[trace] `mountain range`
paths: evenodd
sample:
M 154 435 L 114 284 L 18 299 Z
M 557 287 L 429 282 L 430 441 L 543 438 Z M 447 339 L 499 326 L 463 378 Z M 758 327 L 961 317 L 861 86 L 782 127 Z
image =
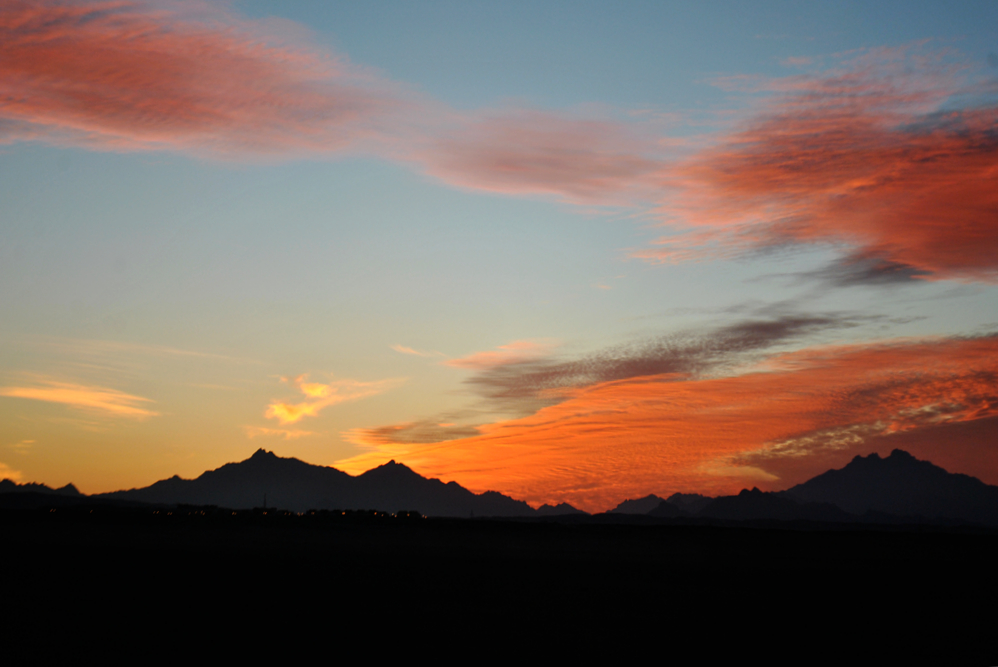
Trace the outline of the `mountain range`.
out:
M 178 476 L 157 482 L 148 487 L 100 494 L 102 498 L 160 504 L 214 505 L 236 509 L 268 506 L 300 512 L 312 509 L 374 509 L 391 513 L 415 510 L 427 515 L 456 517 L 487 516 L 513 517 L 534 515 L 535 511 L 526 503 L 492 491 L 475 494 L 456 483 L 424 478 L 406 466 L 392 461 L 355 477 L 334 468 L 309 464 L 294 458 L 282 458 L 261 448 L 245 461 L 228 464 L 204 473 L 195 479 L 182 479 Z
M 927 461 L 919 460 L 903 450 L 895 449 L 887 458 L 881 458 L 877 453 L 856 457 L 842 469 L 829 471 L 784 491 L 767 493 L 757 489 L 745 490 L 736 495 L 711 498 L 697 494 L 675 494 L 664 499 L 654 495 L 622 502 L 610 512 L 621 514 L 639 514 L 662 518 L 692 517 L 728 520 L 785 520 L 839 522 L 951 521 L 998 525 L 998 486 L 988 485 L 969 475 L 951 473 Z
M 168 478 L 147 487 L 86 496 L 70 484 L 56 490 L 41 484 L 17 484 L 9 480 L 0 481 L 1 506 L 18 507 L 49 503 L 87 503 L 177 505 L 209 505 L 237 509 L 266 506 L 301 512 L 311 509 L 374 510 L 394 513 L 414 510 L 434 517 L 553 517 L 574 515 L 584 518 L 587 514 L 566 503 L 534 509 L 525 503 L 493 491 L 476 494 L 455 483 L 425 478 L 404 465 L 392 461 L 355 477 L 334 468 L 309 464 L 294 458 L 283 458 L 261 449 L 242 462 L 225 464 L 194 479 Z M 897 449 L 884 459 L 874 452 L 867 457 L 857 456 L 843 468 L 826 472 L 782 492 L 765 492 L 755 489 L 716 498 L 690 493 L 676 493 L 664 498 L 654 494 L 621 503 L 606 515 L 639 515 L 662 519 L 777 520 L 884 523 L 931 521 L 956 521 L 998 526 L 998 488 L 966 475 L 952 473 Z

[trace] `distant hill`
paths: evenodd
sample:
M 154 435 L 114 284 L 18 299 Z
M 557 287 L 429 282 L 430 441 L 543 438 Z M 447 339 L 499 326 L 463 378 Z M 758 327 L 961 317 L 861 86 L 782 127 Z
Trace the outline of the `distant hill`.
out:
M 389 512 L 416 510 L 426 515 L 458 517 L 489 517 L 534 516 L 536 511 L 525 503 L 493 491 L 475 494 L 456 483 L 424 478 L 404 465 L 392 461 L 355 477 L 331 467 L 312 465 L 293 458 L 283 458 L 261 449 L 245 461 L 227 464 L 189 480 L 177 476 L 157 482 L 148 487 L 104 494 L 99 497 L 163 504 L 215 505 L 237 509 L 263 506 L 265 494 L 267 506 L 298 511 L 313 509 L 372 509 Z
M 692 515 L 678 506 L 667 500 L 663 500 L 654 508 L 645 514 L 648 516 L 659 518 L 673 518 L 688 517 Z
M 696 493 L 674 493 L 666 499 L 667 502 L 681 509 L 685 512 L 692 514 L 697 514 L 716 498 Z
M 68 484 L 62 487 L 54 489 L 44 484 L 30 483 L 18 484 L 9 479 L 0 480 L 0 494 L 7 493 L 31 493 L 48 494 L 66 496 L 80 496 L 80 493 L 72 483 Z
M 646 514 L 657 507 L 665 499 L 653 494 L 637 499 L 627 499 L 620 503 L 614 508 L 607 512 L 611 514 Z
M 588 516 L 587 512 L 578 509 L 567 503 L 560 503 L 554 506 L 548 504 L 544 504 L 535 511 L 536 516 L 554 516 L 583 515 Z
M 698 512 L 699 517 L 741 521 L 746 520 L 762 520 L 848 522 L 856 521 L 857 517 L 830 503 L 801 502 L 779 494 L 763 492 L 756 488 L 750 490 L 742 490 L 738 495 L 721 497 L 712 500 Z
M 895 449 L 887 458 L 881 458 L 876 452 L 866 457 L 857 456 L 841 470 L 830 470 L 781 493 L 787 497 L 802 502 L 816 502 L 831 503 L 854 515 L 874 512 L 905 516 L 920 516 L 928 518 L 953 519 L 997 525 L 998 521 L 998 487 L 986 484 L 968 475 L 951 473 L 927 461 L 922 461 L 899 449 Z

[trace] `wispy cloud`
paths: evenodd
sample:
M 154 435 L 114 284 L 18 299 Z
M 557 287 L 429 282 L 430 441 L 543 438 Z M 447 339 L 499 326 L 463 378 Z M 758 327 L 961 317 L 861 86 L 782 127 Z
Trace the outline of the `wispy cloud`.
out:
M 40 382 L 37 386 L 7 387 L 0 387 L 0 396 L 20 398 L 64 404 L 76 408 L 96 411 L 113 416 L 141 419 L 160 414 L 140 406 L 154 402 L 150 399 L 125 393 L 117 390 L 101 387 L 80 385 L 49 380 Z
M 253 439 L 257 437 L 279 437 L 285 440 L 291 440 L 315 435 L 315 432 L 295 429 L 277 429 L 255 426 L 243 426 L 248 438 Z
M 974 81 L 962 62 L 919 45 L 900 49 L 870 49 L 834 71 L 772 80 L 733 76 L 724 85 L 753 93 L 768 92 L 777 96 L 738 131 L 720 139 L 717 145 L 670 169 L 665 183 L 674 195 L 659 211 L 672 226 L 687 233 L 660 238 L 657 248 L 637 252 L 638 256 L 658 261 L 678 261 L 708 257 L 729 257 L 761 248 L 790 245 L 828 244 L 846 248 L 853 266 L 876 264 L 892 268 L 892 274 L 927 279 L 994 280 L 998 274 L 998 228 L 992 222 L 998 214 L 998 90 L 993 81 Z M 873 283 L 883 280 L 884 272 L 867 273 Z M 852 272 L 848 280 L 862 279 L 862 272 Z
M 632 126 L 606 118 L 586 119 L 563 113 L 517 110 L 503 112 L 480 112 L 456 118 L 458 127 L 429 142 L 416 156 L 427 172 L 450 184 L 473 189 L 513 195 L 549 195 L 580 204 L 631 205 L 637 200 L 650 201 L 659 187 L 655 172 L 663 167 L 657 144 L 652 138 L 639 136 Z
M 433 351 L 423 351 L 419 350 L 399 344 L 394 344 L 389 347 L 395 351 L 404 354 L 423 357 L 439 357 L 446 356 L 441 353 Z
M 7 0 L 0 9 L 0 142 L 35 140 L 115 151 L 169 150 L 216 158 L 257 156 L 269 160 L 360 151 L 409 164 L 451 185 L 513 195 L 545 195 L 584 204 L 628 204 L 636 194 L 652 192 L 658 142 L 636 135 L 633 123 L 621 123 L 605 116 L 512 109 L 460 112 L 349 62 L 347 58 L 311 43 L 304 28 L 288 22 L 247 19 L 220 3 L 85 2 Z
M 307 382 L 308 376 L 302 375 L 292 379 L 282 377 L 282 381 L 293 384 L 307 399 L 296 403 L 279 400 L 272 401 L 264 413 L 265 418 L 276 419 L 282 425 L 295 423 L 307 416 L 316 416 L 325 408 L 348 401 L 357 400 L 376 395 L 397 387 L 405 382 L 406 378 L 395 378 L 369 382 L 365 382 L 349 379 L 335 380 L 327 384 L 323 383 Z
M 220 5 L 182 3 L 21 1 L 7 0 L 0 8 L 0 88 L 4 101 L 0 114 L 6 128 L 6 139 L 37 138 L 113 150 L 175 150 L 220 156 L 231 153 L 279 154 L 341 150 L 378 135 L 384 115 L 400 111 L 404 101 L 387 83 L 318 48 L 301 46 L 301 33 L 288 40 L 274 22 L 252 21 L 229 13 Z
M 479 370 L 487 369 L 512 364 L 517 364 L 544 356 L 552 349 L 553 343 L 528 340 L 517 340 L 501 346 L 494 350 L 476 352 L 461 358 L 450 359 L 443 362 L 446 366 Z
M 31 439 L 26 439 L 7 446 L 17 453 L 23 455 L 28 454 L 33 447 L 36 441 Z
M 777 489 L 803 480 L 801 458 L 813 457 L 843 465 L 863 441 L 998 417 L 998 336 L 976 338 L 899 341 L 870 344 L 811 348 L 775 355 L 753 369 L 733 375 L 709 376 L 644 375 L 611 380 L 567 391 L 565 399 L 520 419 L 479 426 L 479 436 L 427 444 L 394 441 L 384 430 L 365 441 L 370 451 L 336 465 L 354 473 L 393 458 L 404 460 L 425 474 L 456 480 L 474 490 L 498 489 L 534 503 L 566 501 L 589 510 L 603 510 L 627 497 L 675 491 L 733 493 L 749 483 Z M 789 457 L 797 459 L 791 468 L 780 464 Z
M 371 429 L 353 429 L 343 434 L 347 441 L 360 446 L 385 445 L 404 443 L 434 443 L 477 436 L 481 434 L 479 428 L 473 425 L 460 425 L 452 423 L 442 423 L 431 420 L 423 420 L 409 423 L 392 425 Z

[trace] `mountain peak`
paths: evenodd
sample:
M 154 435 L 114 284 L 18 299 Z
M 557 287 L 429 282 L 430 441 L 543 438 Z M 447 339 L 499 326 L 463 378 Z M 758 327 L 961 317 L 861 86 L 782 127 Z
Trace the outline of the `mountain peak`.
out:
M 865 457 L 857 457 L 841 469 L 828 471 L 786 491 L 786 495 L 799 501 L 831 503 L 852 514 L 863 514 L 869 511 L 912 517 L 941 517 L 994 524 L 998 522 L 998 489 L 968 475 L 951 473 L 928 461 L 920 460 L 902 449 L 894 449 L 889 456 L 882 458 L 875 453 Z
M 258 461 L 267 460 L 274 460 L 278 458 L 273 452 L 267 451 L 263 448 L 259 448 L 248 460 L 254 460 Z

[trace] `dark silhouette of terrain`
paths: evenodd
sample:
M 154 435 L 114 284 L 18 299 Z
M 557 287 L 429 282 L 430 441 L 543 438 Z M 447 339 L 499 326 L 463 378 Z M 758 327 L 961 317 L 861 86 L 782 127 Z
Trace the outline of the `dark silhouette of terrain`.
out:
M 144 488 L 101 494 L 103 498 L 127 500 L 166 505 L 181 503 L 195 505 L 214 505 L 236 509 L 262 506 L 265 496 L 268 506 L 301 512 L 311 509 L 371 509 L 394 513 L 403 510 L 417 510 L 427 515 L 447 517 L 511 517 L 532 516 L 535 511 L 525 503 L 493 491 L 475 494 L 456 483 L 424 478 L 406 466 L 392 461 L 355 477 L 331 467 L 312 465 L 293 458 L 283 458 L 261 449 L 245 461 L 227 464 L 189 480 L 175 476 Z
M 697 514 L 705 507 L 715 499 L 698 493 L 674 493 L 666 499 L 666 501 L 691 514 Z
M 331 467 L 312 465 L 293 458 L 282 458 L 261 449 L 245 461 L 227 464 L 192 479 L 173 477 L 142 488 L 85 497 L 71 484 L 56 490 L 42 484 L 17 484 L 9 480 L 0 481 L 0 507 L 15 508 L 70 507 L 211 506 L 238 510 L 264 506 L 300 513 L 309 510 L 370 510 L 394 514 L 408 512 L 441 517 L 555 518 L 561 521 L 631 522 L 652 521 L 791 521 L 878 524 L 919 523 L 970 523 L 998 526 L 998 488 L 966 475 L 953 473 L 896 449 L 887 458 L 857 456 L 841 470 L 832 470 L 785 491 L 765 493 L 755 489 L 715 499 L 698 494 L 675 493 L 665 499 L 653 494 L 639 499 L 626 500 L 608 513 L 592 517 L 568 504 L 545 505 L 535 510 L 525 503 L 493 491 L 476 494 L 452 482 L 424 478 L 406 466 L 392 461 L 355 477 Z
M 885 459 L 874 453 L 866 457 L 857 456 L 841 470 L 830 470 L 781 493 L 787 497 L 802 502 L 831 503 L 852 514 L 881 513 L 903 516 L 919 516 L 928 518 L 951 519 L 998 525 L 998 487 L 986 484 L 968 475 L 951 473 L 927 461 L 921 461 L 897 448 Z
M 674 494 L 646 513 L 650 517 L 667 518 L 692 517 L 733 521 L 758 520 L 856 523 L 873 523 L 966 522 L 998 526 L 998 487 L 988 485 L 968 475 L 951 473 L 927 461 L 921 461 L 896 448 L 887 459 L 873 453 L 866 457 L 857 456 L 842 469 L 828 471 L 806 482 L 781 492 L 763 492 L 756 489 L 742 491 L 737 495 L 711 498 L 697 494 Z
M 667 500 L 663 500 L 654 508 L 645 514 L 648 516 L 659 518 L 677 518 L 694 516 L 693 514 L 685 510 L 673 503 Z
M 0 494 L 13 493 L 23 493 L 44 494 L 68 496 L 80 496 L 80 493 L 73 484 L 67 484 L 62 487 L 54 489 L 44 484 L 34 483 L 30 483 L 18 484 L 9 479 L 4 479 L 0 481 Z
M 554 506 L 545 504 L 538 508 L 535 512 L 537 516 L 559 516 L 580 515 L 589 516 L 588 513 L 578 509 L 567 503 L 560 503 Z
M 756 488 L 750 490 L 742 490 L 737 496 L 726 496 L 713 499 L 698 512 L 700 517 L 739 521 L 752 520 L 847 522 L 855 521 L 856 517 L 829 503 L 811 503 L 799 502 L 775 493 L 765 493 Z
M 620 503 L 614 508 L 607 512 L 611 514 L 629 514 L 640 515 L 647 514 L 659 506 L 664 499 L 654 494 L 649 495 L 638 499 L 627 499 Z

